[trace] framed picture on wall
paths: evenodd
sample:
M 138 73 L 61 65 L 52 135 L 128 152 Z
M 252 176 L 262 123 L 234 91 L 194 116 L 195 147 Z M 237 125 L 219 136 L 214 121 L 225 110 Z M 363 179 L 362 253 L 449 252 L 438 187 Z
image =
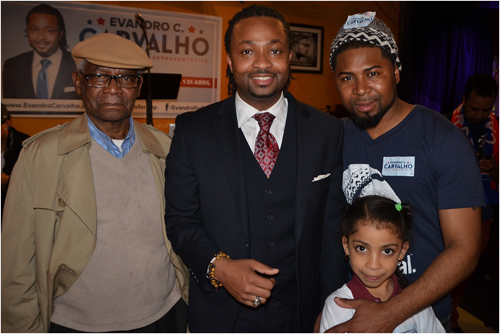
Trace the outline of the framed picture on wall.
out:
M 322 74 L 323 70 L 322 60 L 323 50 L 323 42 L 324 28 L 319 26 L 296 24 L 292 23 L 290 24 L 294 42 L 292 49 L 292 58 L 290 63 L 292 72 L 302 72 Z

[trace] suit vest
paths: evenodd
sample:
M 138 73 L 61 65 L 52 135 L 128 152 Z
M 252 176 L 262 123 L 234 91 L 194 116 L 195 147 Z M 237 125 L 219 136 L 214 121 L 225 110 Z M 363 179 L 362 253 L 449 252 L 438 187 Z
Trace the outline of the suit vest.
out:
M 238 142 L 247 147 L 240 150 L 243 162 L 247 195 L 249 218 L 250 244 L 250 257 L 269 266 L 280 270 L 278 275 L 273 276 L 276 280 L 276 285 L 272 292 L 272 297 L 295 309 L 297 305 L 296 258 L 296 246 L 294 230 L 294 208 L 297 168 L 297 137 L 295 113 L 288 113 L 282 145 L 273 171 L 268 180 L 246 142 L 243 134 L 240 130 L 241 141 Z

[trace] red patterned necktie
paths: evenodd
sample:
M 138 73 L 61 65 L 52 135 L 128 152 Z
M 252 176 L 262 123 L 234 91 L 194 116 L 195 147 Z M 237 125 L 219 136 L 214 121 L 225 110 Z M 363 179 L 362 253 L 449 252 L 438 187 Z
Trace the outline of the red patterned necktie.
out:
M 275 138 L 269 131 L 270 128 L 275 116 L 267 112 L 264 113 L 260 113 L 253 116 L 257 121 L 259 125 L 260 129 L 255 144 L 254 155 L 265 174 L 269 178 L 273 169 L 277 158 L 279 153 L 279 148 L 277 142 Z

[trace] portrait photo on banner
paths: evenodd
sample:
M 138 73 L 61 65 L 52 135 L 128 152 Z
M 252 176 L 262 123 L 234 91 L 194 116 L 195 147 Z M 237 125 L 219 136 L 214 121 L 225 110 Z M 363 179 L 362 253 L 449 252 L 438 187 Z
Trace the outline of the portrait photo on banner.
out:
M 54 1 L 1 1 L 2 82 L 1 97 L 13 117 L 75 117 L 84 111 L 84 107 L 73 85 L 72 74 L 77 68 L 71 54 L 74 45 L 98 33 L 113 33 L 134 42 L 146 52 L 148 43 L 154 66 L 151 70 L 151 78 L 153 101 L 152 106 L 154 117 L 169 118 L 187 111 L 193 111 L 220 100 L 222 21 L 221 17 L 89 3 Z M 146 109 L 147 72 L 145 72 L 143 92 L 136 101 L 133 117 L 145 117 Z M 163 87 L 163 92 L 157 89 Z

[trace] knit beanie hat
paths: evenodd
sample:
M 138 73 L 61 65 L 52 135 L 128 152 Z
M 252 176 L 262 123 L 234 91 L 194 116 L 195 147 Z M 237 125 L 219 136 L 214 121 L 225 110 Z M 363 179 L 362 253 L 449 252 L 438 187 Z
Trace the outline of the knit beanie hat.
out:
M 332 71 L 334 71 L 332 59 L 336 51 L 344 44 L 354 41 L 359 41 L 368 42 L 389 52 L 396 64 L 400 72 L 403 70 L 398 55 L 398 48 L 391 31 L 382 21 L 375 17 L 376 12 L 365 12 L 367 13 L 348 16 L 347 20 L 343 26 L 340 29 L 331 46 L 330 57 L 330 64 L 332 68 Z

